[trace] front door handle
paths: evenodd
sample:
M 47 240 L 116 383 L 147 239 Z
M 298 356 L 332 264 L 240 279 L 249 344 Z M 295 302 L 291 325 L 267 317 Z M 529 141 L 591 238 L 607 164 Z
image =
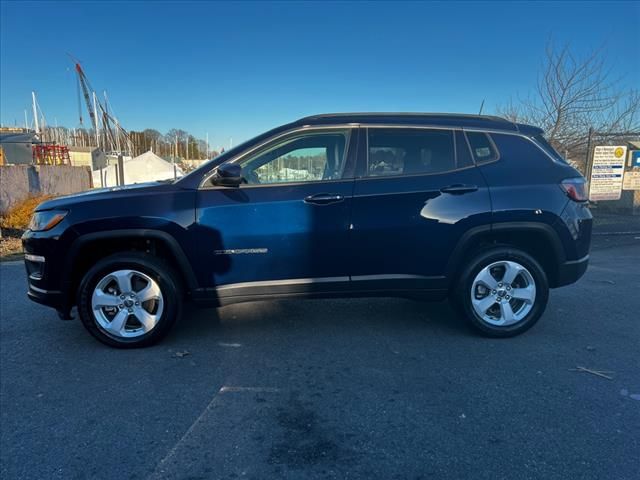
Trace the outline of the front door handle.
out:
M 477 191 L 479 187 L 475 185 L 459 184 L 454 184 L 441 188 L 440 191 L 444 193 L 458 194 L 462 194 Z
M 323 193 L 307 196 L 304 200 L 305 203 L 319 205 L 326 205 L 334 203 L 342 202 L 345 198 L 339 194 L 334 194 Z

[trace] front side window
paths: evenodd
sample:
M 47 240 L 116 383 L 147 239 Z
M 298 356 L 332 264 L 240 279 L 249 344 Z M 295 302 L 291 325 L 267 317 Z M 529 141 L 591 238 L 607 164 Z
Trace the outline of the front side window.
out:
M 387 176 L 438 173 L 456 169 L 453 131 L 447 130 L 439 130 L 400 128 L 370 128 L 368 132 L 368 176 Z
M 348 131 L 315 132 L 299 134 L 277 142 L 241 161 L 242 174 L 247 184 L 254 185 L 333 180 L 342 178 L 346 157 L 346 150 L 348 143 Z

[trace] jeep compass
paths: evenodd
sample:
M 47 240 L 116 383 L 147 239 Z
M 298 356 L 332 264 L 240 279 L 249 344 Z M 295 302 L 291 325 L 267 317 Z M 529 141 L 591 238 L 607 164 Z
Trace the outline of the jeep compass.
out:
M 100 341 L 115 347 L 138 347 L 156 343 L 172 328 L 186 300 L 208 307 L 275 298 L 394 296 L 430 300 L 450 298 L 455 308 L 478 332 L 495 337 L 508 337 L 524 332 L 536 323 L 545 310 L 550 289 L 577 282 L 588 266 L 592 219 L 587 204 L 585 179 L 548 144 L 539 128 L 485 115 L 361 113 L 316 115 L 278 127 L 228 151 L 176 181 L 102 189 L 50 200 L 39 205 L 23 238 L 30 299 L 56 309 L 61 318 L 69 319 L 74 305 L 85 328 Z

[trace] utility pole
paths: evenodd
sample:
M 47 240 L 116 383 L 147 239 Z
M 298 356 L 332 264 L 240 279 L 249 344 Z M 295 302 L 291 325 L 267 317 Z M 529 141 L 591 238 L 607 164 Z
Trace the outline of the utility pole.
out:
M 93 100 L 94 118 L 96 119 L 95 124 L 95 131 L 96 145 L 99 149 L 100 147 L 100 136 L 98 124 L 97 107 L 97 100 L 95 90 L 93 93 Z
M 37 111 L 36 102 L 36 98 L 35 93 L 36 92 L 32 91 L 32 106 L 34 121 L 35 133 L 38 134 L 40 133 Z
M 588 131 L 587 148 L 585 162 L 585 172 L 587 180 L 591 183 L 592 165 L 593 167 L 592 156 L 590 155 L 591 149 L 592 140 L 594 131 L 591 126 Z M 589 194 L 589 192 L 586 193 Z
M 124 173 L 124 161 L 123 156 L 121 152 L 118 152 L 117 160 L 118 162 L 119 182 L 119 186 L 120 184 L 121 186 L 125 184 Z

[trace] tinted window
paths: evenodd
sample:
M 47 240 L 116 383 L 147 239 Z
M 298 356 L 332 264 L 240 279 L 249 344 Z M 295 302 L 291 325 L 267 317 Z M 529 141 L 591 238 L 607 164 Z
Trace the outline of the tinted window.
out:
M 461 168 L 468 167 L 474 165 L 474 162 L 471 156 L 467 142 L 462 131 L 455 131 L 456 143 L 456 157 L 457 168 Z
M 344 132 L 323 132 L 311 133 L 290 137 L 270 145 L 258 153 L 242 161 L 243 175 L 248 184 L 266 184 L 328 180 L 341 178 L 345 162 L 348 133 Z
M 368 176 L 377 176 L 421 174 L 444 172 L 455 169 L 455 158 L 453 140 L 453 132 L 446 130 L 408 129 L 395 128 L 383 129 L 372 128 L 368 130 Z
M 540 134 L 533 137 L 537 144 L 549 155 L 556 160 L 563 163 L 567 164 L 567 162 L 548 142 L 544 136 Z
M 471 151 L 477 163 L 485 163 L 491 161 L 497 160 L 498 154 L 495 147 L 486 133 L 480 132 L 466 132 L 467 137 Z
M 526 168 L 528 173 L 548 170 L 549 162 L 553 162 L 545 154 L 535 143 L 528 139 L 519 135 L 503 134 L 492 133 L 491 136 L 497 147 L 500 153 L 500 158 L 508 162 L 517 162 L 521 168 Z M 531 182 L 531 178 L 523 177 L 523 181 Z

